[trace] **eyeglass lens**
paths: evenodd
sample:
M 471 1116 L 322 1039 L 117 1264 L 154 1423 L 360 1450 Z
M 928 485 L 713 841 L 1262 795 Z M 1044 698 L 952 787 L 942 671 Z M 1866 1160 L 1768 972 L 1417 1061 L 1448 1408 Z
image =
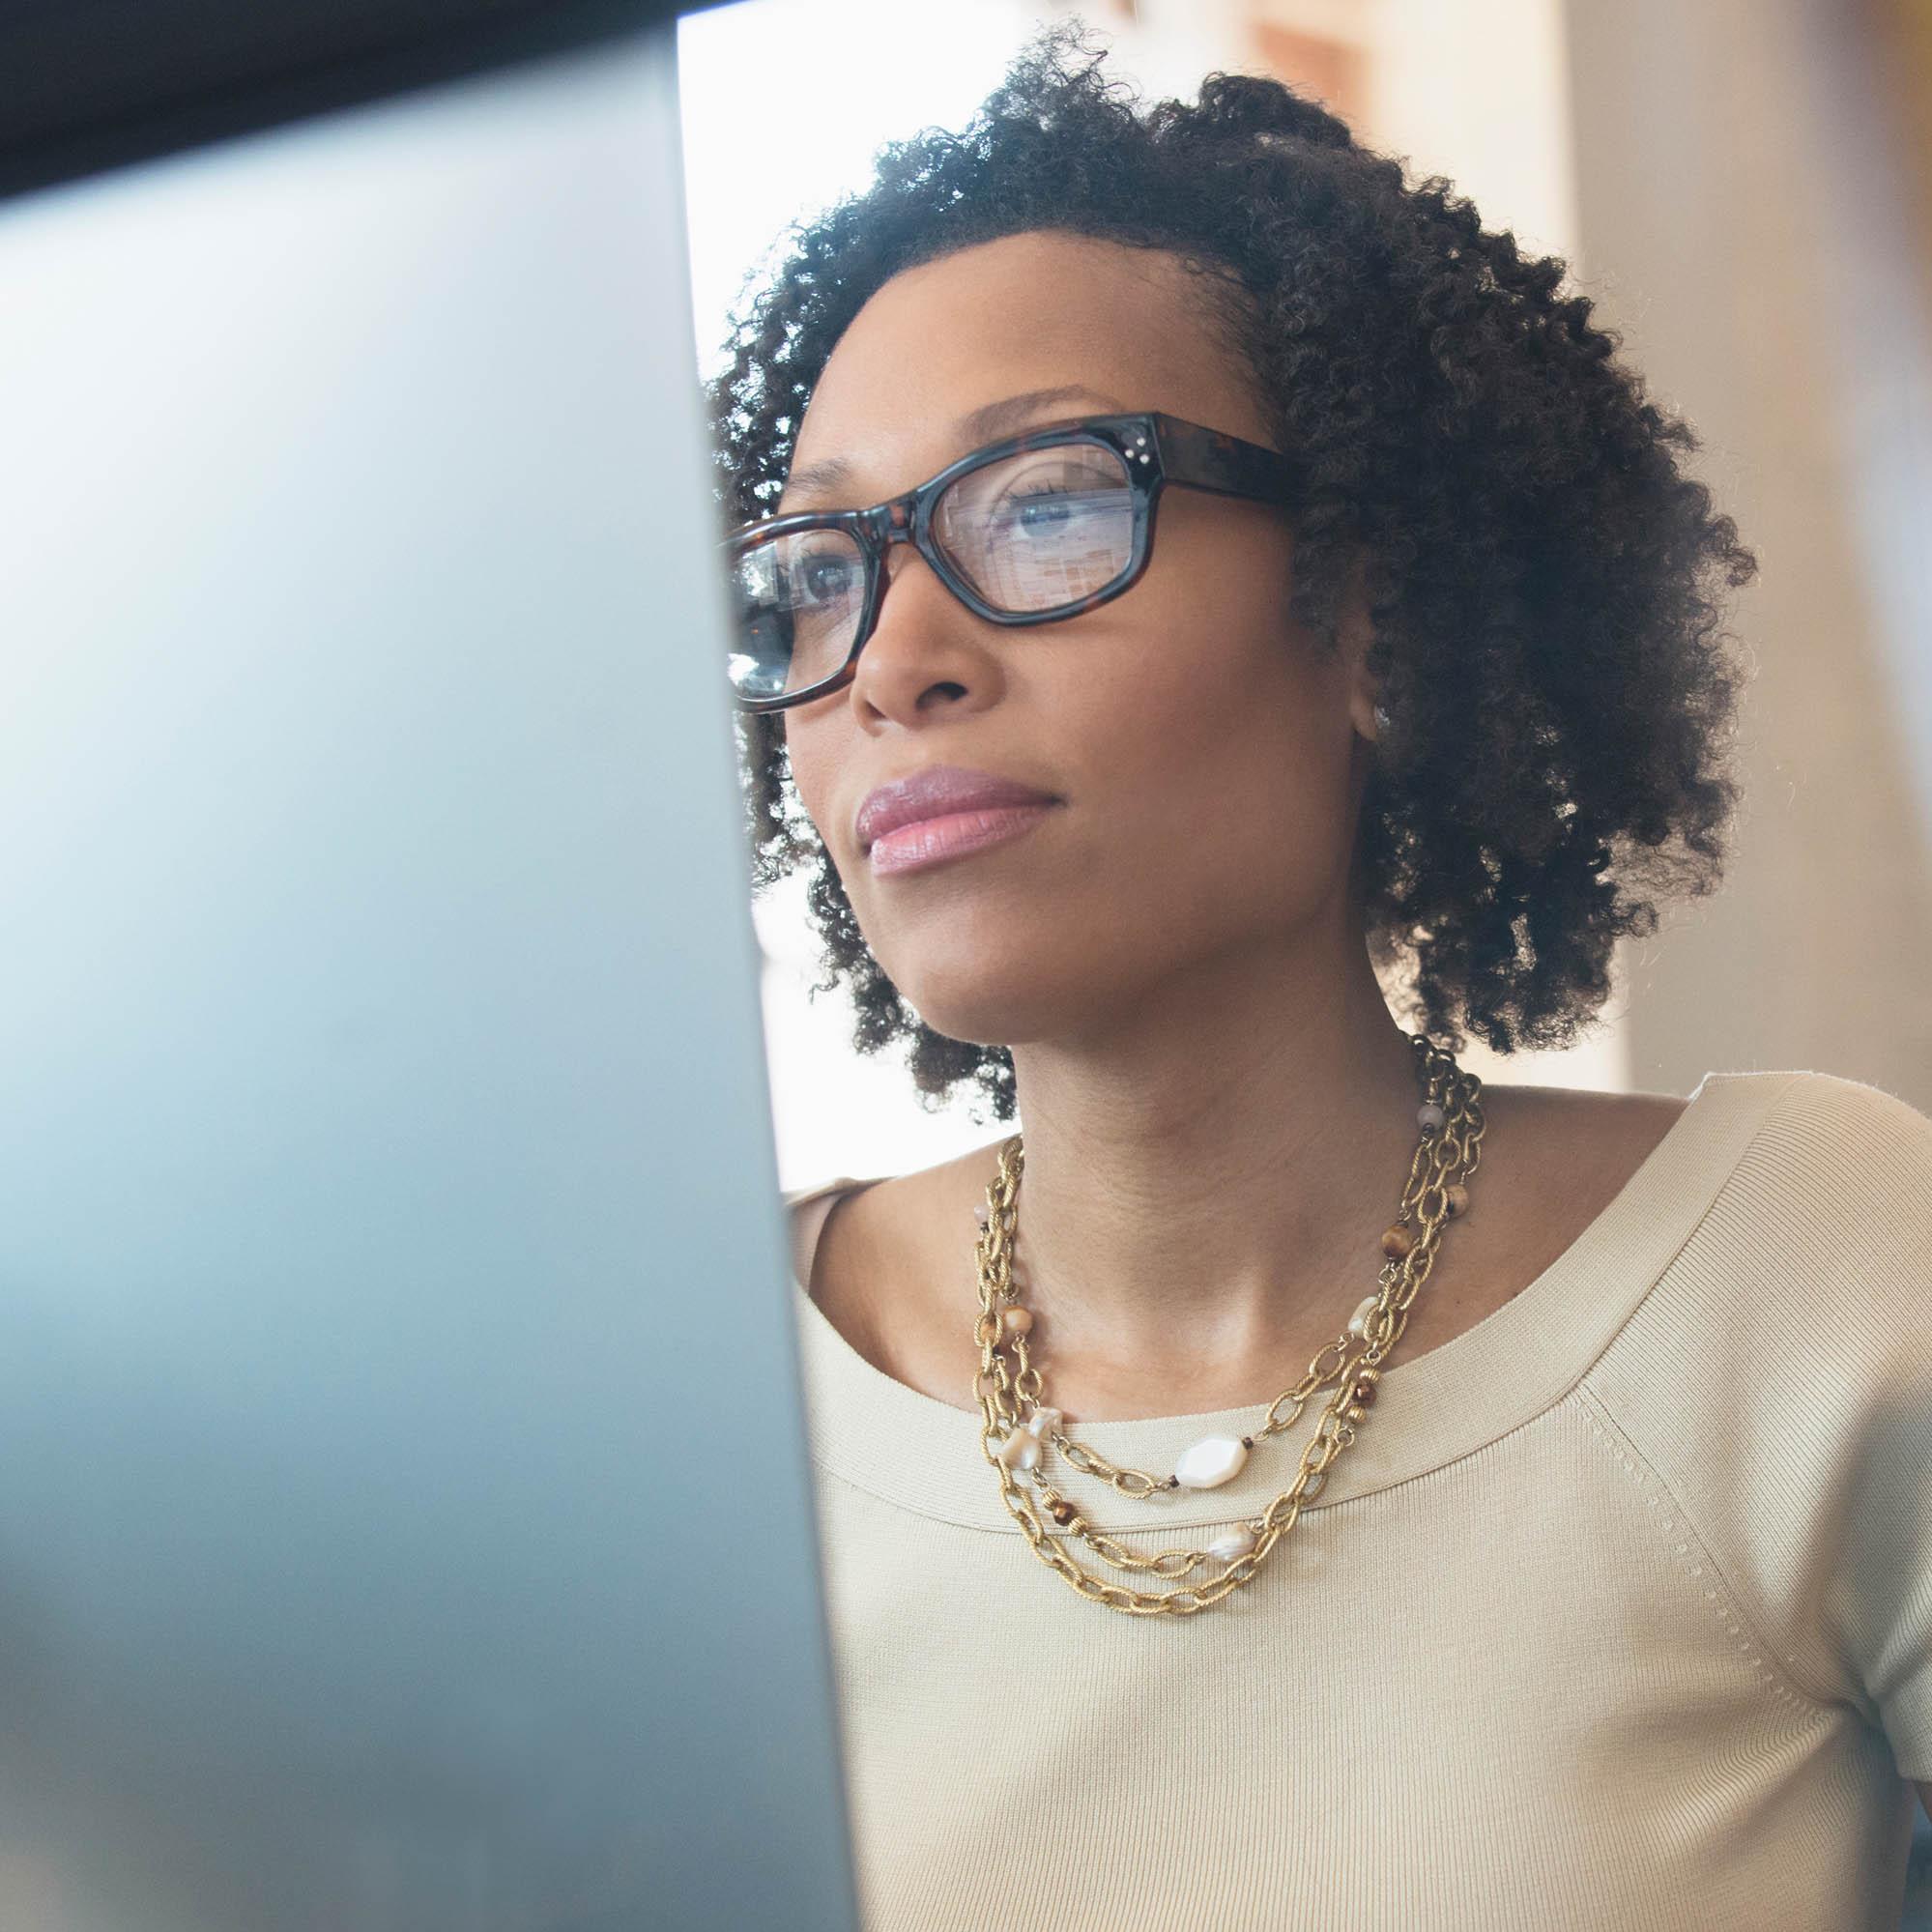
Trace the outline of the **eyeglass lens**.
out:
M 1103 444 L 1071 444 L 1020 452 L 966 473 L 946 489 L 933 509 L 932 536 L 954 571 L 993 609 L 1011 614 L 1035 614 L 1080 603 L 1123 574 L 1132 558 L 1135 490 L 1122 456 Z M 738 695 L 762 699 L 800 692 L 838 674 L 851 652 L 865 603 L 866 561 L 857 539 L 843 531 L 820 528 L 750 544 L 733 559 L 730 676 Z

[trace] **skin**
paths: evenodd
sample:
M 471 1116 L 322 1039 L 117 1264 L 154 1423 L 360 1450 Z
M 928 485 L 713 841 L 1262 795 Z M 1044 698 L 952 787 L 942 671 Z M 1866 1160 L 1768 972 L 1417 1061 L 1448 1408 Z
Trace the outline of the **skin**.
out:
M 1380 1268 L 1379 1248 L 1417 1143 L 1411 1051 L 1377 984 L 1348 878 L 1356 824 L 1376 732 L 1359 588 L 1333 659 L 1285 620 L 1294 536 L 1277 509 L 1176 486 L 1161 500 L 1149 569 L 1127 594 L 1080 618 L 1029 630 L 1004 630 L 964 609 L 909 546 L 894 547 L 879 622 L 848 687 L 783 714 L 793 776 L 876 958 L 922 1017 L 943 1034 L 1011 1048 L 1026 1144 L 1018 1250 L 1054 1401 L 1074 1423 L 1262 1404 L 1297 1378 Z M 863 506 L 911 487 L 990 437 L 959 430 L 966 412 L 1024 390 L 1081 383 L 1100 395 L 1044 403 L 1028 420 L 1152 407 L 1268 445 L 1249 373 L 1218 338 L 1174 257 L 1044 231 L 1001 239 L 899 274 L 873 296 L 834 349 L 802 421 L 792 476 L 831 456 L 853 466 L 837 489 L 788 489 L 779 510 Z M 1614 1197 L 1682 1112 L 1680 1097 L 1485 1084 L 1485 1132 L 1469 1212 L 1444 1242 L 1401 1345 L 1407 1357 L 1454 1338 L 1538 1277 Z M 971 1409 L 976 1295 L 970 1213 L 995 1170 L 998 1139 L 954 1161 L 846 1195 L 823 1225 L 809 1291 L 856 1350 L 910 1388 Z M 852 823 L 873 787 L 934 762 L 982 768 L 1042 789 L 1062 801 L 1022 837 L 914 874 L 874 876 Z
M 1267 1399 L 1333 1333 L 1337 1281 L 1370 1283 L 1416 1142 L 1411 1051 L 1375 979 L 1347 874 L 1375 729 L 1359 596 L 1333 659 L 1286 621 L 1294 536 L 1278 508 L 1176 487 L 1164 495 L 1148 571 L 1127 594 L 1081 617 L 1025 632 L 1003 629 L 964 609 L 909 547 L 894 548 L 879 621 L 847 688 L 783 713 L 794 778 L 877 959 L 929 1024 L 954 1037 L 1005 1043 L 1013 1051 L 1027 1148 L 1021 1236 L 1040 1339 L 1070 1419 L 1171 1413 Z M 864 307 L 832 353 L 803 420 L 792 474 L 833 455 L 854 466 L 836 493 L 788 490 L 779 509 L 865 505 L 913 485 L 974 445 L 955 424 L 973 406 L 1039 387 L 1082 382 L 1110 400 L 1046 404 L 1038 421 L 1113 406 L 1157 408 L 1266 444 L 1251 377 L 1204 323 L 1187 275 L 1170 256 L 1055 232 L 1007 237 L 893 277 Z M 968 1211 L 994 1171 L 996 1141 L 960 1162 L 871 1191 L 851 1232 L 852 1268 L 943 1226 L 950 1257 L 930 1312 L 901 1289 L 889 1307 L 842 1297 L 855 1328 L 967 1405 L 970 1340 L 957 1283 L 971 1263 Z M 852 827 L 857 805 L 878 783 L 938 761 L 1012 775 L 1064 800 L 1022 838 L 917 874 L 874 876 Z M 1466 1242 L 1445 1243 L 1430 1283 L 1449 1292 L 1453 1244 L 1472 1259 L 1476 1223 L 1534 1245 L 1538 1226 L 1510 1226 L 1531 1146 L 1505 1089 L 1494 1088 Z M 935 1357 L 923 1335 L 929 1317 L 952 1347 Z

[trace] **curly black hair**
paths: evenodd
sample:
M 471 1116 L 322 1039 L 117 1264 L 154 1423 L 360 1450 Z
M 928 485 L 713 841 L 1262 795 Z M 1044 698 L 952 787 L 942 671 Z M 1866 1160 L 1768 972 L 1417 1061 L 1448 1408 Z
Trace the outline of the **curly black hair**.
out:
M 1720 588 L 1749 583 L 1757 562 L 1679 458 L 1700 447 L 1689 427 L 1653 403 L 1582 296 L 1559 293 L 1567 263 L 1524 254 L 1439 176 L 1407 186 L 1399 160 L 1362 146 L 1340 118 L 1272 78 L 1215 72 L 1194 104 L 1167 99 L 1146 109 L 1103 66 L 1077 15 L 1036 32 L 963 132 L 929 129 L 879 151 L 872 184 L 791 234 L 790 255 L 727 335 L 730 361 L 706 388 L 726 521 L 754 521 L 781 492 L 801 417 L 833 347 L 864 303 L 895 273 L 1023 230 L 1054 230 L 1170 252 L 1199 280 L 1202 319 L 1245 358 L 1276 447 L 1294 451 L 1307 471 L 1288 613 L 1334 650 L 1352 550 L 1362 547 L 1373 633 L 1367 661 L 1394 719 L 1365 791 L 1352 867 L 1371 957 L 1386 989 L 1406 987 L 1409 1026 L 1457 1053 L 1467 1026 L 1498 1053 L 1567 1045 L 1606 1001 L 1615 940 L 1656 931 L 1657 898 L 1715 888 L 1738 793 L 1728 765 L 1742 676 L 1725 654 Z M 832 861 L 797 799 L 777 717 L 737 713 L 755 891 L 816 859 L 807 894 L 832 985 L 849 980 L 864 1053 L 904 1038 L 915 1086 L 937 1106 L 971 1081 L 1008 1122 L 1017 1109 L 1010 1051 L 943 1037 L 919 1020 L 869 952 Z

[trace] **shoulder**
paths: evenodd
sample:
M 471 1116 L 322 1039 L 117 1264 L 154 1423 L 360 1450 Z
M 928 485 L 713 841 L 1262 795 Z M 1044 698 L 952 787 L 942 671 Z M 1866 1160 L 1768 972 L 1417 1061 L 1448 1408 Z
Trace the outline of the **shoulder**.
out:
M 1798 1244 L 1808 1264 L 1835 1282 L 1860 1271 L 1895 1279 L 1921 1310 L 1932 1282 L 1932 1118 L 1891 1090 L 1854 1079 L 1814 1070 L 1723 1076 L 1727 1081 L 1764 1083 L 1770 1098 L 1760 1126 L 1741 1160 L 1731 1192 L 1746 1194 L 1785 1241 Z
M 1692 1103 L 1684 1096 L 1644 1091 L 1623 1092 L 1559 1086 L 1487 1085 L 1481 1096 L 1488 1118 L 1514 1128 L 1525 1141 L 1559 1148 L 1565 1158 L 1597 1158 L 1617 1166 L 1629 1152 L 1645 1153 L 1665 1136 Z
M 1886 1087 L 1813 1069 L 1777 1069 L 1708 1073 L 1688 1102 L 1646 1093 L 1618 1097 L 1631 1104 L 1621 1115 L 1605 1114 L 1600 1130 L 1607 1145 L 1622 1134 L 1638 1146 L 1650 1131 L 1664 1137 L 1687 1110 L 1694 1110 L 1679 1151 L 1708 1157 L 1719 1144 L 1727 1150 L 1706 1221 L 1714 1229 L 1747 1236 L 1760 1263 L 1776 1261 L 1785 1242 L 1810 1235 L 1815 1242 L 1834 1244 L 1848 1264 L 1888 1253 L 1903 1261 L 1916 1254 L 1920 1277 L 1932 1262 L 1932 1118 Z
M 790 1223 L 794 1269 L 802 1285 L 851 1340 L 874 1326 L 888 1296 L 903 1316 L 910 1283 L 948 1283 L 949 1273 L 970 1250 L 956 1234 L 997 1167 L 998 1141 L 932 1167 L 901 1174 L 860 1178 L 848 1175 L 787 1192 L 783 1197 Z
M 1002 1139 L 928 1168 L 898 1174 L 860 1177 L 846 1175 L 783 1192 L 782 1198 L 786 1211 L 795 1217 L 831 1197 L 829 1206 L 848 1196 L 852 1198 L 839 1219 L 848 1225 L 862 1224 L 875 1230 L 921 1226 L 935 1208 L 979 1198 L 995 1170 Z
M 885 1177 L 840 1176 L 781 1192 L 793 1280 L 811 1298 L 824 1305 L 821 1288 L 835 1234 L 841 1242 L 849 1239 L 851 1228 L 851 1209 L 883 1185 Z
M 1584 1378 L 1591 1393 L 1687 1484 L 1729 1484 L 1739 1502 L 1768 1471 L 1779 1474 L 1760 1500 L 1774 1511 L 1792 1441 L 1808 1440 L 1805 1481 L 1843 1472 L 1872 1429 L 1916 1403 L 1932 1422 L 1925 1336 L 1932 1310 L 1932 1119 L 1886 1088 L 1809 1069 L 1708 1075 L 1682 1142 L 1684 1182 L 1672 1201 L 1671 1246 L 1629 1319 Z
M 1798 1361 L 1830 1362 L 1848 1377 L 1875 1376 L 1920 1355 L 1932 1285 L 1932 1118 L 1886 1087 L 1817 1070 L 1777 1070 L 1706 1076 L 1726 1089 L 1711 1119 L 1728 1121 L 1743 1146 L 1680 1257 L 1678 1271 L 1687 1283 L 1703 1283 L 1712 1314 L 1727 1304 L 1734 1319 L 1758 1334 L 1766 1350 L 1792 1344 Z M 1768 1358 L 1755 1366 L 1776 1379 L 1776 1364 Z
M 865 1180 L 847 1177 L 789 1193 L 794 1277 L 826 1320 L 853 1351 L 890 1379 L 954 1406 L 976 1370 L 977 1349 L 956 1311 L 971 1304 L 976 1284 L 970 1243 L 959 1232 L 973 1197 L 976 1170 L 996 1166 L 996 1149 L 984 1149 L 924 1170 Z
M 1888 1171 L 1915 1175 L 1921 1185 L 1932 1179 L 1932 1117 L 1888 1088 L 1815 1069 L 1790 1072 L 1732 1075 L 1719 1078 L 1781 1082 L 1777 1099 L 1765 1127 L 1773 1145 L 1801 1147 L 1829 1158 L 1834 1151 L 1877 1159 Z
M 936 1186 L 944 1188 L 974 1172 L 990 1177 L 996 1167 L 998 1151 L 1008 1137 L 1004 1137 L 928 1168 L 896 1174 L 863 1176 L 844 1175 L 785 1191 L 781 1197 L 788 1206 L 799 1204 L 828 1193 L 863 1188 L 870 1190 L 889 1190 L 895 1197 L 926 1192 Z
M 1491 1260 L 1504 1271 L 1533 1279 L 1619 1196 L 1683 1118 L 1692 1102 L 1677 1095 L 1514 1084 L 1485 1085 L 1481 1097 L 1485 1158 L 1493 1147 L 1505 1192 L 1485 1204 L 1485 1219 L 1518 1224 L 1512 1261 Z
M 1889 1732 L 1903 1767 L 1932 1768 L 1932 1354 L 1925 1342 L 1932 1303 L 1932 1119 L 1896 1094 L 1857 1080 L 1805 1069 L 1707 1076 L 1729 1090 L 1713 1114 L 1743 1141 L 1742 1152 L 1635 1315 L 1585 1377 L 1585 1388 L 1669 1489 L 1770 1646 L 1812 1697 L 1848 1698 Z

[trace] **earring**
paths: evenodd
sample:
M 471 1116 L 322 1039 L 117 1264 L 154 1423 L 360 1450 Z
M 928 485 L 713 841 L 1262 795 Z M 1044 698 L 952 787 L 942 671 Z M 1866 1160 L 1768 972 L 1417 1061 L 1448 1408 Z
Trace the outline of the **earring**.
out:
M 1386 734 L 1390 731 L 1392 724 L 1391 714 L 1384 706 L 1377 704 L 1373 708 L 1372 715 L 1379 734 Z

